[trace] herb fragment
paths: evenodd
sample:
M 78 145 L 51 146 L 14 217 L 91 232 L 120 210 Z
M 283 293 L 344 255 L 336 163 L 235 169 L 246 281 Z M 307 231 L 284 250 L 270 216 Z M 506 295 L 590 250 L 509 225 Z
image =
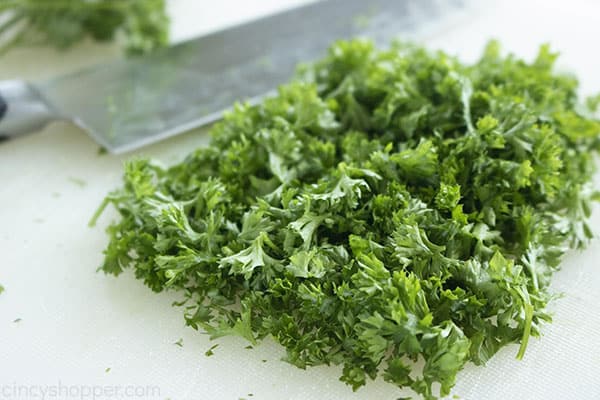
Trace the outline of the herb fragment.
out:
M 4 292 L 5 290 L 4 286 L 0 284 L 0 294 Z
M 181 338 L 179 339 L 175 342 L 173 344 L 180 347 L 183 347 L 183 339 Z
M 85 187 L 87 184 L 88 183 L 84 180 L 80 178 L 73 177 L 69 177 L 68 180 L 72 183 L 81 188 Z
M 211 347 L 210 348 L 210 349 L 205 352 L 205 356 L 209 357 L 214 355 L 214 351 L 213 350 L 217 348 L 220 345 L 216 344 Z
M 518 358 L 522 357 L 530 337 L 539 337 L 542 324 L 551 320 L 545 309 L 551 298 L 547 285 L 568 248 L 583 248 L 592 235 L 587 222 L 595 194 L 590 183 L 594 168 L 593 155 L 600 143 L 600 122 L 581 108 L 575 78 L 553 72 L 556 56 L 544 45 L 533 63 L 502 55 L 496 42 L 489 43 L 480 61 L 468 66 L 442 52 L 431 52 L 414 45 L 398 43 L 383 51 L 364 41 L 335 42 L 325 59 L 301 69 L 297 80 L 279 88 L 278 95 L 257 105 L 240 104 L 212 129 L 212 143 L 191 153 L 183 161 L 168 168 L 141 158 L 126 163 L 123 187 L 109 194 L 103 206 L 113 204 L 122 217 L 108 228 L 110 237 L 102 270 L 117 275 L 128 267 L 154 291 L 177 290 L 186 296 L 185 319 L 188 326 L 206 331 L 212 338 L 238 334 L 253 344 L 269 335 L 286 348 L 286 361 L 300 367 L 327 364 L 343 365 L 342 380 L 355 390 L 378 376 L 400 387 L 409 387 L 427 399 L 448 395 L 458 373 L 468 361 L 482 365 L 506 344 L 519 343 Z M 422 372 L 414 371 L 417 360 L 424 361 Z

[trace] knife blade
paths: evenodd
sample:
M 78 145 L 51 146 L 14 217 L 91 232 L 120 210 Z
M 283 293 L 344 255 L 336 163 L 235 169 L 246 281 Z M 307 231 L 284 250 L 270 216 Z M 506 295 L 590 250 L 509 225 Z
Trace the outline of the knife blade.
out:
M 37 130 L 53 119 L 69 119 L 82 128 L 95 140 L 112 153 L 122 153 L 215 121 L 237 101 L 255 102 L 272 92 L 279 85 L 290 79 L 298 63 L 310 61 L 322 56 L 332 41 L 360 36 L 367 37 L 379 44 L 385 44 L 401 34 L 412 37 L 466 7 L 467 0 L 327 0 L 310 4 L 223 30 L 158 51 L 145 57 L 115 61 L 42 82 L 30 83 L 19 81 L 0 82 L 0 134 L 10 137 Z

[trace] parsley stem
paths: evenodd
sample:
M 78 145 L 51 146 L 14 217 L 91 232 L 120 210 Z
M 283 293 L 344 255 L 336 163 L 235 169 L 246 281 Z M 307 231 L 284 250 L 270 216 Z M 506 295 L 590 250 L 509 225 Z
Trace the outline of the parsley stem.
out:
M 527 302 L 524 306 L 525 318 L 523 333 L 521 340 L 520 346 L 516 358 L 520 360 L 522 359 L 525 353 L 528 343 L 530 335 L 533 315 L 533 306 Z

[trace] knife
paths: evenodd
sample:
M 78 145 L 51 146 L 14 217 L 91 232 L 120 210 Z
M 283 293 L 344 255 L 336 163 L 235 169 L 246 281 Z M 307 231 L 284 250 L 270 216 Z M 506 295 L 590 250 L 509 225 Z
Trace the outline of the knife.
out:
M 367 37 L 381 45 L 388 43 L 400 34 L 411 37 L 431 26 L 440 26 L 440 20 L 464 11 L 467 0 L 326 0 L 293 9 L 163 49 L 144 57 L 114 61 L 42 82 L 8 81 L 0 82 L 0 136 L 11 138 L 38 130 L 53 120 L 66 119 L 72 121 L 111 153 L 122 153 L 215 121 L 237 101 L 255 102 L 272 92 L 279 85 L 290 79 L 298 63 L 310 61 L 322 56 L 333 40 L 361 36 Z

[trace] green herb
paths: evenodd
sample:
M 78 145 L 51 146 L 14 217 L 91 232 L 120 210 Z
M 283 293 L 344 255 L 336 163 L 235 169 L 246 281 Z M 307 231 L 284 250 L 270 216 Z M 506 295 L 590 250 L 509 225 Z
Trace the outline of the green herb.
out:
M 110 366 L 109 368 L 108 366 L 105 370 L 105 373 L 109 373 L 111 370 Z
M 22 318 L 15 318 L 17 319 L 13 320 L 13 323 L 18 323 L 22 321 Z
M 220 345 L 216 344 L 211 347 L 210 348 L 210 349 L 205 352 L 205 356 L 209 357 L 214 355 L 214 351 L 213 350 L 217 348 Z
M 68 180 L 74 184 L 82 188 L 86 186 L 87 185 L 86 181 L 80 178 L 73 177 L 69 177 Z
M 183 347 L 183 339 L 181 338 L 179 339 L 175 342 L 173 344 L 180 347 Z
M 287 361 L 301 368 L 324 364 L 342 364 L 342 380 L 356 389 L 382 372 L 384 379 L 400 387 L 409 387 L 427 399 L 448 395 L 465 363 L 485 364 L 502 346 L 519 342 L 518 358 L 522 358 L 529 338 L 539 336 L 542 323 L 551 319 L 544 309 L 552 297 L 548 290 L 550 279 L 568 248 L 582 248 L 593 235 L 586 222 L 591 210 L 593 154 L 599 147 L 600 122 L 578 101 L 576 78 L 552 72 L 555 56 L 545 45 L 532 63 L 500 54 L 497 43 L 490 43 L 480 61 L 468 66 L 445 54 L 406 44 L 396 44 L 381 52 L 367 41 L 334 43 L 325 59 L 302 69 L 298 80 L 279 88 L 278 95 L 254 106 L 238 104 L 212 131 L 212 142 L 169 168 L 140 158 L 126 163 L 123 187 L 107 196 L 122 217 L 108 228 L 110 239 L 102 270 L 117 275 L 128 267 L 154 291 L 177 290 L 187 297 L 185 318 L 189 326 L 209 332 L 212 338 L 237 334 L 253 344 L 270 335 L 287 349 Z
M 167 44 L 169 20 L 166 11 L 165 0 L 99 0 L 95 1 L 75 0 L 4 0 L 0 6 L 0 55 L 15 46 L 28 46 L 51 45 L 60 49 L 67 48 L 88 37 L 98 41 L 112 41 L 119 34 L 124 35 L 127 53 L 134 54 L 145 53 Z
M 4 286 L 0 284 L 0 294 L 4 292 L 5 290 Z

